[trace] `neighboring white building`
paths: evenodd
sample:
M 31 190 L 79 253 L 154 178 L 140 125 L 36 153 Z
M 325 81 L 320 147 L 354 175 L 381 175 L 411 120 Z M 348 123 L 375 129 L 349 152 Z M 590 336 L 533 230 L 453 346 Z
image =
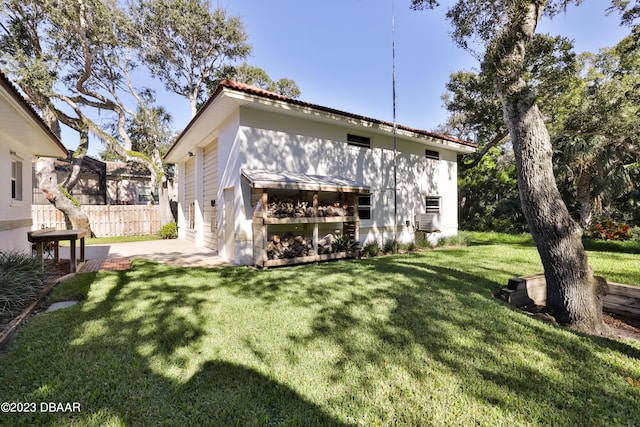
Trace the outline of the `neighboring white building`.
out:
M 62 144 L 4 75 L 0 74 L 0 184 L 0 244 L 0 251 L 30 251 L 30 244 L 26 237 L 32 226 L 31 203 L 32 176 L 31 165 L 34 156 L 47 157 L 66 157 L 67 151 Z
M 214 94 L 180 135 L 165 157 L 166 161 L 177 165 L 179 237 L 213 249 L 233 263 L 244 265 L 255 264 L 272 246 L 273 234 L 301 235 L 300 241 L 313 245 L 313 255 L 318 252 L 318 240 L 334 231 L 352 234 L 363 243 L 374 240 L 381 242 L 394 237 L 403 242 L 413 241 L 418 220 L 424 221 L 419 228 L 429 230 L 431 238 L 457 234 L 457 154 L 475 152 L 475 145 L 455 138 L 397 125 L 394 140 L 393 124 L 292 99 L 236 82 L 223 81 Z M 293 201 L 313 209 L 335 202 L 350 211 L 344 217 L 326 218 L 269 219 L 264 212 L 275 199 Z

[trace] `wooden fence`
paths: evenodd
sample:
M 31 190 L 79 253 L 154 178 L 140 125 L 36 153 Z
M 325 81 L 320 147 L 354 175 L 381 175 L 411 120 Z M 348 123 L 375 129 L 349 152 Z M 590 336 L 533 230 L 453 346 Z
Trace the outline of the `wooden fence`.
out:
M 82 205 L 81 210 L 87 214 L 92 230 L 97 237 L 108 237 L 147 235 L 159 233 L 161 227 L 159 205 Z M 66 229 L 63 214 L 51 205 L 32 205 L 32 213 L 33 225 L 39 229 L 45 227 L 52 227 L 58 229 Z

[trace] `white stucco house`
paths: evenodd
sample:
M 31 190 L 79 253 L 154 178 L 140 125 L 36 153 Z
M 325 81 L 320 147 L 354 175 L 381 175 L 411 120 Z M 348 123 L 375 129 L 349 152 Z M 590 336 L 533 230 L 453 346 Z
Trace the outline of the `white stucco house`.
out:
M 0 74 L 0 180 L 1 184 L 0 189 L 0 251 L 30 251 L 30 244 L 27 239 L 27 233 L 31 230 L 32 224 L 31 206 L 32 176 L 31 163 L 35 156 L 61 158 L 66 157 L 67 151 L 62 144 L 4 75 Z
M 235 264 L 268 266 L 336 257 L 323 246 L 331 236 L 346 235 L 363 243 L 374 240 L 382 243 L 391 237 L 406 243 L 413 240 L 416 230 L 425 230 L 431 238 L 457 234 L 457 154 L 475 152 L 475 144 L 447 136 L 397 125 L 394 137 L 394 124 L 289 98 L 254 87 L 230 81 L 223 81 L 209 100 L 180 135 L 165 157 L 166 162 L 176 164 L 178 187 L 178 217 L 179 237 L 218 251 L 220 255 Z

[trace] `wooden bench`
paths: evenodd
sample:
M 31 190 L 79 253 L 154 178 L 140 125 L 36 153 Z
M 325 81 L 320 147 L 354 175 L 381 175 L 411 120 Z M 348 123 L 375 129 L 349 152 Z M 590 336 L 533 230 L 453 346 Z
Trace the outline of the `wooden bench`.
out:
M 44 244 L 50 242 L 54 242 L 54 259 L 57 264 L 60 261 L 59 252 L 59 242 L 63 240 L 70 240 L 70 272 L 75 273 L 77 269 L 76 242 L 80 239 L 80 262 L 85 262 L 85 238 L 88 233 L 86 230 L 58 230 L 51 228 L 37 230 L 28 232 L 28 241 L 36 244 L 36 248 L 37 254 L 41 260 L 44 267 L 44 260 L 43 256 L 44 250 Z

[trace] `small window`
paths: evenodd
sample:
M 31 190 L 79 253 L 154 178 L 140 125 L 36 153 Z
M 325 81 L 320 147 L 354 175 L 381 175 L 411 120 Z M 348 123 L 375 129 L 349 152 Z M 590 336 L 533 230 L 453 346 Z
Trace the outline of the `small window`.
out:
M 358 197 L 358 214 L 360 219 L 371 219 L 371 194 L 360 194 Z
M 425 152 L 425 157 L 429 159 L 438 160 L 440 159 L 440 156 L 438 151 L 437 151 L 426 149 Z
M 371 147 L 371 143 L 370 138 L 357 135 L 349 134 L 347 136 L 347 143 L 350 145 L 360 147 L 369 148 Z
M 12 201 L 23 201 L 23 185 L 22 166 L 22 162 L 16 159 L 12 159 L 11 168 L 11 197 Z
M 426 213 L 440 213 L 441 205 L 441 197 L 426 197 Z
M 139 188 L 138 189 L 138 202 L 148 202 L 152 200 L 152 192 L 150 187 L 141 187 Z M 159 202 L 159 198 L 157 188 L 156 189 L 156 190 L 153 194 L 153 200 L 156 204 L 157 203 Z

